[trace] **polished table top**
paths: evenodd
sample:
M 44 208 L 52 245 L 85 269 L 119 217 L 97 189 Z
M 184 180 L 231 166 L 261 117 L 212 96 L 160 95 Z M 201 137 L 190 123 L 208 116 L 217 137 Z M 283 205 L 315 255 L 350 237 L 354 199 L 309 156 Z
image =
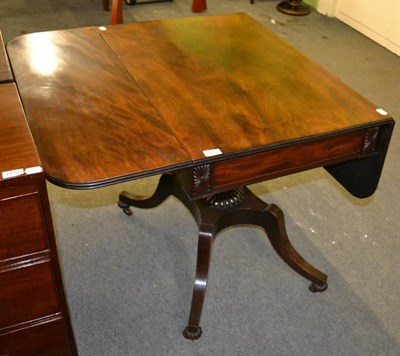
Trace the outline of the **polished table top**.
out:
M 265 161 L 264 153 L 271 153 L 274 175 L 261 174 L 258 180 L 329 163 L 358 156 L 369 134 L 359 132 L 377 125 L 392 124 L 391 116 L 377 111 L 377 107 L 247 15 L 239 14 L 205 16 L 125 24 L 101 28 L 94 27 L 29 34 L 15 39 L 8 44 L 7 49 L 30 127 L 46 172 L 50 180 L 62 186 L 79 189 L 97 187 L 158 173 L 229 160 L 230 164 L 214 174 L 221 177 L 221 189 L 230 185 L 224 179 L 240 157 L 254 157 L 250 164 L 257 165 L 257 157 Z M 310 143 L 300 154 L 306 158 L 297 164 L 290 146 Z M 289 170 L 281 169 L 279 158 L 293 161 Z M 242 177 L 241 183 L 250 183 L 249 179 Z M 323 156 L 314 158 L 316 150 Z M 329 142 L 330 137 L 343 138 Z M 325 139 L 327 146 L 318 145 Z

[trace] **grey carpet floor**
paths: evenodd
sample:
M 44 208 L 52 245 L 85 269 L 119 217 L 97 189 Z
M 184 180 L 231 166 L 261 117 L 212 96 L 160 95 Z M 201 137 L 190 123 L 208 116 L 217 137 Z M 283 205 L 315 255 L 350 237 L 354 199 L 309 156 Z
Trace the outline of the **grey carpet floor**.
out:
M 186 324 L 190 305 L 197 244 L 197 231 L 195 223 L 182 205 L 172 198 L 154 210 L 136 210 L 132 217 L 125 216 L 116 206 L 118 193 L 123 189 L 141 193 L 151 192 L 157 182 L 157 177 L 91 191 L 71 191 L 48 185 L 63 274 L 74 331 L 80 355 L 316 355 L 400 355 L 399 274 L 400 237 L 399 130 L 396 126 L 379 187 L 372 197 L 362 200 L 352 197 L 321 168 L 255 185 L 250 188 L 266 201 L 278 204 L 285 213 L 288 233 L 294 245 L 305 258 L 329 275 L 329 289 L 322 294 L 312 294 L 307 290 L 308 283 L 284 264 L 274 252 L 263 232 L 257 228 L 243 227 L 227 229 L 219 235 L 214 246 L 209 283 L 202 320 L 203 337 L 193 343 L 183 338 L 180 333 Z M 246 12 L 391 114 L 395 119 L 400 117 L 400 58 L 338 21 L 315 13 L 305 17 L 290 17 L 275 11 L 277 1 L 259 0 L 252 6 L 247 0 L 208 0 L 208 12 L 196 16 L 217 13 Z M 102 11 L 101 0 L 0 0 L 0 27 L 6 40 L 27 32 L 109 23 L 109 14 Z M 191 16 L 190 8 L 191 0 L 175 0 L 175 2 L 125 7 L 125 22 L 163 18 Z

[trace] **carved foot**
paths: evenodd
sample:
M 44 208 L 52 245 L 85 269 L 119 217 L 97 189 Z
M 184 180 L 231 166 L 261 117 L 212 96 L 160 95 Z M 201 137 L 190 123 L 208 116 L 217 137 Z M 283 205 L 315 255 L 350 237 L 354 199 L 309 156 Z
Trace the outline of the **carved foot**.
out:
M 314 293 L 320 292 L 324 292 L 328 288 L 328 284 L 326 282 L 320 283 L 313 282 L 309 287 L 309 290 Z
M 202 328 L 199 326 L 190 326 L 188 325 L 183 331 L 182 333 L 185 338 L 188 339 L 192 340 L 196 340 L 200 338 L 202 334 Z
M 125 203 L 126 202 L 119 201 L 118 203 L 118 207 L 122 209 L 123 210 L 125 214 L 129 216 L 133 214 L 133 210 L 131 209 L 129 204 Z

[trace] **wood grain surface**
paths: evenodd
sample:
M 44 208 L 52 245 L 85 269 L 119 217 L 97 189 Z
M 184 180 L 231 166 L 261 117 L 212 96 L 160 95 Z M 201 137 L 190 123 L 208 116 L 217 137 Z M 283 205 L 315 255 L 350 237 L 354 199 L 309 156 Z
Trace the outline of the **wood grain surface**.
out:
M 134 78 L 190 155 L 193 160 L 204 158 L 203 150 L 218 148 L 225 154 L 328 133 L 377 121 L 383 118 L 376 110 L 376 106 L 367 100 L 282 40 L 246 14 L 206 16 L 112 26 L 103 34 L 123 64 Z M 149 80 L 156 74 L 156 80 Z
M 191 166 L 205 159 L 204 150 L 221 149 L 219 160 L 270 150 L 278 145 L 292 143 L 362 128 L 390 120 L 390 116 L 377 113 L 375 106 L 244 13 L 143 22 L 111 26 L 107 28 L 87 28 L 26 35 L 11 42 L 7 47 L 28 119 L 47 173 L 53 180 L 66 186 L 87 188 Z
M 112 182 L 114 178 L 125 177 L 185 165 L 190 159 L 152 105 L 145 97 L 135 81 L 119 63 L 114 53 L 105 42 L 97 28 L 86 28 L 73 30 L 39 33 L 18 38 L 9 44 L 8 49 L 30 127 L 34 136 L 38 150 L 48 176 L 56 181 L 89 188 L 93 181 L 101 185 L 103 181 Z

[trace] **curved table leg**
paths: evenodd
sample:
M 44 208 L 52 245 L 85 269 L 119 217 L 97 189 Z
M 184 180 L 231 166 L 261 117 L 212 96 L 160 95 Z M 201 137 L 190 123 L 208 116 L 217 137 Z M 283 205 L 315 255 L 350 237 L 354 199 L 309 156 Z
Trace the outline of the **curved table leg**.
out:
M 148 209 L 153 208 L 159 205 L 169 197 L 173 192 L 173 188 L 174 176 L 167 174 L 163 174 L 154 193 L 149 197 L 145 197 L 140 195 L 136 195 L 125 191 L 121 192 L 119 196 L 118 206 L 128 215 L 132 215 L 132 210 L 129 208 L 132 206 L 140 208 Z
M 326 290 L 328 286 L 326 282 L 327 280 L 327 275 L 318 270 L 305 260 L 295 249 L 288 238 L 285 226 L 284 215 L 281 209 L 274 204 L 268 204 L 263 201 L 248 191 L 249 195 L 247 201 L 252 212 L 252 216 L 247 217 L 242 223 L 250 223 L 262 227 L 265 231 L 273 247 L 278 254 L 287 264 L 304 277 L 312 282 L 308 289 L 313 292 L 321 292 Z
M 311 281 L 312 283 L 309 287 L 310 292 L 322 292 L 326 290 L 328 286 L 326 282 L 327 276 L 307 262 L 295 249 L 291 243 L 287 235 L 284 220 L 284 216 L 282 211 L 277 205 L 270 205 L 268 208 L 268 217 L 262 227 L 263 227 L 267 234 L 272 245 L 281 258 L 296 271 L 304 277 Z
M 283 212 L 278 206 L 266 203 L 257 197 L 246 187 L 240 188 L 227 192 L 218 194 L 206 199 L 192 200 L 181 185 L 175 175 L 164 174 L 161 178 L 155 193 L 150 198 L 145 198 L 124 192 L 120 194 L 119 205 L 126 213 L 130 212 L 130 205 L 142 208 L 151 208 L 160 204 L 171 195 L 177 197 L 189 210 L 196 221 L 199 228 L 197 262 L 190 314 L 188 324 L 183 331 L 183 337 L 194 340 L 201 337 L 202 330 L 199 324 L 206 292 L 211 255 L 213 242 L 219 232 L 226 227 L 241 224 L 250 224 L 262 227 L 266 233 L 272 245 L 281 258 L 292 268 L 301 275 L 312 282 L 309 288 L 311 292 L 321 292 L 327 289 L 327 276 L 307 262 L 293 247 L 287 235 L 285 225 Z
M 209 225 L 199 225 L 199 231 L 197 261 L 194 287 L 193 290 L 192 302 L 188 324 L 183 331 L 183 337 L 194 340 L 200 338 L 202 331 L 201 327 L 199 325 L 206 291 L 208 276 L 213 240 L 215 235 L 213 227 Z

